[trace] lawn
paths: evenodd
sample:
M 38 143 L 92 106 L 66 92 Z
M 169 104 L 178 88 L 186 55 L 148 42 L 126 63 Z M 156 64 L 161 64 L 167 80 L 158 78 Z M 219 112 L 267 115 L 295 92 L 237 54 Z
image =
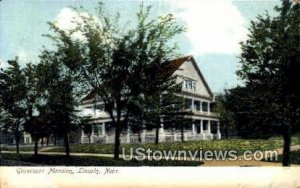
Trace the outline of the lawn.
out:
M 1 154 L 1 166 L 19 166 L 17 165 L 24 166 L 28 165 L 51 166 L 200 166 L 204 162 L 194 161 L 182 161 L 162 160 L 158 161 L 150 160 L 139 161 L 135 160 L 127 161 L 121 160 L 114 160 L 113 158 L 103 157 L 95 157 L 71 156 L 67 157 L 62 155 L 39 155 L 36 157 L 30 154 L 22 154 L 18 155 L 14 154 Z
M 0 151 L 16 151 L 16 147 L 17 146 L 13 145 L 8 147 L 6 146 L 4 146 L 0 148 Z M 34 150 L 34 146 L 24 146 L 20 145 L 19 150 L 22 151 L 32 151 Z
M 249 150 L 254 151 L 259 150 L 263 151 L 276 149 L 282 147 L 283 143 L 282 139 L 277 137 L 266 140 L 262 139 L 238 139 L 220 140 L 198 141 L 177 142 L 167 143 L 161 143 L 157 145 L 153 143 L 133 144 L 121 144 L 121 154 L 123 148 L 128 155 L 132 147 L 133 151 L 137 148 L 143 148 L 147 150 L 149 148 L 152 150 L 158 150 L 160 151 L 165 150 L 169 151 L 182 150 L 188 151 L 187 150 L 193 151 L 200 150 L 204 151 L 209 150 L 236 150 L 239 155 L 243 153 L 244 151 Z M 112 144 L 75 144 L 71 146 L 71 152 L 76 153 L 87 153 L 108 154 L 112 154 L 114 145 Z M 53 152 L 64 152 L 64 147 L 56 147 L 46 151 Z M 300 140 L 299 137 L 293 137 L 292 141 L 292 145 L 300 144 Z
M 183 150 L 187 151 L 188 150 L 192 152 L 202 150 L 203 152 L 209 150 L 236 150 L 238 155 L 242 155 L 244 151 L 249 150 L 254 151 L 259 150 L 263 151 L 267 150 L 271 150 L 281 148 L 283 144 L 281 137 L 275 137 L 268 139 L 239 139 L 219 140 L 197 141 L 176 142 L 168 143 L 161 143 L 157 145 L 153 143 L 133 144 L 121 144 L 121 154 L 123 148 L 128 155 L 132 147 L 134 154 L 136 148 L 143 148 L 146 150 L 149 148 L 154 151 L 155 150 L 160 150 L 158 151 L 166 150 L 168 151 Z M 73 144 L 70 149 L 72 153 L 85 153 L 108 154 L 113 154 L 113 144 Z M 64 152 L 64 146 L 56 146 L 58 147 L 46 149 L 44 152 Z M 292 139 L 292 145 L 296 145 L 300 144 L 300 137 L 295 135 Z M 0 149 L 3 151 L 15 151 L 15 147 L 4 147 Z M 33 147 L 27 147 L 20 147 L 20 151 L 33 151 Z

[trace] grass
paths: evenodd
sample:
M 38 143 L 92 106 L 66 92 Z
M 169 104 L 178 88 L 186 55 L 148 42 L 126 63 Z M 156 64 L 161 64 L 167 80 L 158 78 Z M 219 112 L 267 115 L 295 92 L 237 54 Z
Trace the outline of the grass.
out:
M 19 149 L 21 151 L 33 151 L 34 150 L 34 146 L 20 146 Z M 5 147 L 6 146 L 2 147 L 1 146 L 0 151 L 16 151 L 16 147 L 15 146 Z
M 239 139 L 219 140 L 197 141 L 176 142 L 168 143 L 161 143 L 157 145 L 153 143 L 133 144 L 121 144 L 121 154 L 123 148 L 126 154 L 129 154 L 131 147 L 135 153 L 135 148 L 143 148 L 147 150 L 149 148 L 152 150 L 160 150 L 158 151 L 166 150 L 168 151 L 183 150 L 187 151 L 188 150 L 192 152 L 202 150 L 203 152 L 207 150 L 236 150 L 238 155 L 242 155 L 244 151 L 249 150 L 253 151 L 257 150 L 261 150 L 261 151 L 277 149 L 282 147 L 283 142 L 281 137 L 273 137 L 269 139 Z M 71 153 L 86 153 L 109 154 L 113 154 L 113 150 L 114 146 L 113 144 L 74 144 L 70 146 Z M 57 147 L 48 149 L 48 150 L 44 152 L 64 152 L 64 146 L 59 146 Z M 297 134 L 297 136 L 292 137 L 292 145 L 296 145 L 300 144 L 300 138 Z M 33 147 L 34 146 L 30 147 L 20 147 L 20 151 L 33 151 Z M 15 151 L 14 147 L 5 148 L 5 147 L 0 150 L 5 151 Z
M 204 162 L 194 161 L 182 161 L 162 160 L 158 161 L 150 160 L 139 161 L 135 160 L 127 161 L 121 160 L 115 160 L 111 158 L 103 157 L 89 157 L 69 156 L 69 157 L 61 155 L 60 156 L 54 155 L 39 155 L 36 157 L 30 154 L 22 154 L 18 155 L 14 154 L 1 154 L 1 160 L 5 161 L 4 166 L 10 166 L 10 162 L 14 166 L 19 165 L 14 161 L 26 162 L 34 164 L 50 166 L 200 166 Z M 22 162 L 21 165 L 25 165 Z
M 134 152 L 136 148 L 143 148 L 147 150 L 149 148 L 152 150 L 158 150 L 160 151 L 165 150 L 169 150 L 173 151 L 178 150 L 193 151 L 200 150 L 204 151 L 209 150 L 236 150 L 239 155 L 243 153 L 244 151 L 249 150 L 253 151 L 257 150 L 261 150 L 261 151 L 277 149 L 282 147 L 283 143 L 282 139 L 278 138 L 267 139 L 269 140 L 259 139 L 240 139 L 220 140 L 198 141 L 177 142 L 167 143 L 161 143 L 157 145 L 152 143 L 134 144 L 121 144 L 121 153 L 122 151 L 122 147 L 125 151 L 125 153 L 129 154 L 131 147 Z M 71 152 L 76 153 L 89 153 L 108 154 L 112 154 L 114 145 L 112 144 L 75 144 L 71 146 Z M 53 152 L 64 152 L 64 147 L 56 147 L 46 151 Z M 292 145 L 296 145 L 300 143 L 300 138 L 293 137 Z

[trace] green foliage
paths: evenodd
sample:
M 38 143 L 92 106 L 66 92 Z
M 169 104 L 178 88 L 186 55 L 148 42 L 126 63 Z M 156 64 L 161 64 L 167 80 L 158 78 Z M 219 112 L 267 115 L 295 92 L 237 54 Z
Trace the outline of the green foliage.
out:
M 66 150 L 66 154 L 69 155 L 69 133 L 72 131 L 76 131 L 79 126 L 85 121 L 85 117 L 80 117 L 76 108 L 79 103 L 78 99 L 75 94 L 75 90 L 74 77 L 63 63 L 61 57 L 55 53 L 45 50 L 40 57 L 41 61 L 38 68 L 43 74 L 41 79 L 43 83 L 44 91 L 44 102 L 45 102 L 41 108 L 41 113 L 45 118 L 46 122 L 51 128 L 51 132 L 57 136 L 64 139 Z
M 300 34 L 299 29 L 300 21 L 299 17 L 300 9 L 298 3 L 291 3 L 284 1 L 283 6 L 275 8 L 279 14 L 277 17 L 272 18 L 268 15 L 264 16 L 259 16 L 257 21 L 251 23 L 250 32 L 250 37 L 246 42 L 242 43 L 241 66 L 241 70 L 238 71 L 238 75 L 245 80 L 248 97 L 245 96 L 245 100 L 248 100 L 249 108 L 258 117 L 259 115 L 264 116 L 267 121 L 274 121 L 270 125 L 274 127 L 274 125 L 283 126 L 290 124 L 291 120 L 293 125 L 299 115 L 299 97 L 300 79 L 299 75 L 300 65 L 299 57 L 300 49 Z M 279 126 L 279 131 L 282 132 L 282 130 Z
M 249 112 L 244 114 L 244 120 L 250 120 L 249 125 L 254 124 L 262 126 L 256 126 L 257 130 L 271 130 L 271 133 L 277 132 L 283 136 L 285 140 L 284 145 L 284 155 L 283 165 L 289 165 L 289 154 L 290 136 L 292 132 L 299 131 L 300 78 L 299 74 L 300 68 L 300 61 L 299 57 L 300 51 L 300 3 L 292 2 L 288 0 L 283 0 L 282 6 L 276 7 L 278 15 L 272 18 L 268 14 L 264 16 L 258 16 L 257 21 L 252 21 L 250 29 L 249 39 L 242 43 L 242 53 L 240 58 L 241 68 L 237 73 L 245 82 L 245 88 L 246 92 L 240 97 L 248 106 Z
M 137 14 L 137 25 L 134 27 L 126 27 L 126 29 L 120 27 L 118 20 L 119 15 L 112 19 L 104 10 L 101 3 L 98 8 L 98 16 L 80 14 L 80 10 L 76 10 L 83 21 L 77 23 L 77 27 L 72 31 L 65 31 L 60 29 L 53 23 L 49 23 L 51 29 L 55 32 L 55 36 L 49 36 L 55 43 L 57 50 L 55 53 L 76 79 L 82 86 L 86 84 L 97 93 L 97 100 L 104 102 L 106 111 L 109 113 L 113 126 L 116 127 L 115 158 L 118 158 L 118 150 L 120 142 L 119 136 L 123 126 L 126 127 L 129 116 L 135 112 L 132 110 L 142 96 L 150 98 L 153 98 L 152 102 L 157 100 L 162 91 L 166 91 L 166 87 L 170 87 L 170 82 L 164 79 L 164 83 L 169 83 L 162 86 L 161 74 L 159 74 L 163 64 L 169 60 L 174 58 L 176 54 L 177 45 L 169 43 L 173 37 L 185 30 L 180 26 L 178 26 L 173 16 L 169 14 L 154 20 L 148 20 L 150 7 L 144 8 L 142 4 L 140 10 Z M 81 33 L 84 39 L 79 39 L 73 36 L 74 32 Z M 158 112 L 159 106 L 154 107 Z M 144 83 L 149 83 L 146 88 Z M 123 115 L 123 120 L 120 119 Z
M 32 111 L 35 100 L 32 94 L 30 89 L 32 82 L 30 80 L 31 72 L 30 72 L 32 65 L 28 64 L 26 68 L 21 68 L 18 62 L 18 58 L 8 61 L 9 66 L 6 70 L 0 69 L 0 80 L 1 86 L 0 95 L 1 117 L 0 121 L 1 129 L 7 132 L 11 132 L 15 137 L 17 153 L 19 152 L 19 144 L 21 137 L 21 132 L 24 128 L 24 125 L 28 120 Z
M 221 127 L 224 131 L 225 133 L 225 137 L 228 138 L 229 136 L 229 131 L 232 130 L 236 130 L 236 123 L 237 119 L 236 113 L 234 109 L 235 106 L 239 106 L 239 104 L 237 104 L 241 101 L 233 98 L 236 96 L 231 93 L 233 92 L 227 91 L 226 90 L 224 94 L 220 94 L 216 96 L 215 97 L 215 102 L 213 106 L 212 107 L 212 111 L 213 111 L 219 114 L 219 119 Z

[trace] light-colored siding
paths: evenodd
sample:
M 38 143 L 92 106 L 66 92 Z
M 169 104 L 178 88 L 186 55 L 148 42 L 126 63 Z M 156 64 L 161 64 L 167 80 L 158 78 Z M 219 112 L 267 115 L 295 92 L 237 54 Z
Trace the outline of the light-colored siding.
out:
M 177 81 L 182 83 L 184 78 L 189 78 L 195 80 L 196 80 L 196 91 L 193 91 L 195 92 L 189 90 L 189 92 L 192 92 L 202 96 L 209 97 L 210 97 L 210 95 L 206 87 L 205 86 L 203 81 L 198 73 L 196 69 L 191 61 L 186 61 L 173 73 L 179 76 Z M 185 90 L 184 86 L 183 85 L 183 90 Z

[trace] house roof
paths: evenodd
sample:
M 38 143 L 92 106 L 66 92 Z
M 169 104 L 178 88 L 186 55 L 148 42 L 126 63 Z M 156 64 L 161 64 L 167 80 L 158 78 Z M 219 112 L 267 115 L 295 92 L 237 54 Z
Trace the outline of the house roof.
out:
M 208 85 L 202 73 L 197 65 L 197 64 L 193 56 L 189 55 L 187 56 L 181 57 L 170 61 L 164 64 L 163 69 L 163 70 L 168 71 L 163 73 L 172 74 L 177 70 L 178 70 L 181 65 L 185 62 L 187 61 L 191 61 L 196 70 L 204 84 L 209 93 L 211 98 L 213 97 L 213 94 Z M 93 99 L 96 95 L 96 90 L 92 90 L 91 92 L 84 97 L 83 97 L 81 101 L 84 101 Z
M 191 60 L 191 58 L 194 58 L 191 56 L 185 56 L 183 57 L 182 57 L 169 61 L 165 63 L 164 62 L 163 70 L 167 71 L 167 73 L 172 74 L 177 70 L 178 70 L 181 65 L 185 62 Z
M 192 55 L 190 59 L 199 75 L 200 76 L 202 81 L 203 81 L 203 83 L 207 90 L 212 100 L 213 96 L 213 94 L 204 77 L 197 64 L 194 58 L 193 59 Z
M 81 99 L 81 101 L 84 101 L 93 99 L 96 95 L 96 90 L 95 89 L 91 91 L 91 92 Z

